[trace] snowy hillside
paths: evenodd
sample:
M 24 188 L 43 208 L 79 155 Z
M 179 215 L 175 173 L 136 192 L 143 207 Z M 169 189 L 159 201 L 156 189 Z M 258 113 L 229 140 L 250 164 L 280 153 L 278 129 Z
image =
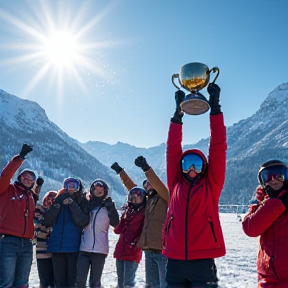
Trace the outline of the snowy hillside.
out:
M 227 139 L 228 143 L 227 158 L 226 181 L 220 201 L 223 203 L 246 204 L 249 202 L 257 185 L 257 177 L 258 167 L 265 161 L 275 158 L 288 162 L 288 82 L 279 86 L 273 91 L 268 96 L 255 114 L 248 118 L 240 121 L 232 126 L 227 128 Z M 134 166 L 134 160 L 137 156 L 142 155 L 146 157 L 150 164 L 164 181 L 166 181 L 165 148 L 165 143 L 148 149 L 138 148 L 125 144 L 119 142 L 115 145 L 110 145 L 99 142 L 90 142 L 78 144 L 98 159 L 105 165 L 110 166 L 114 161 L 118 161 L 121 166 L 126 170 L 136 183 L 142 183 L 144 176 L 142 170 Z M 206 154 L 208 145 L 208 139 L 204 139 L 195 144 L 185 145 L 182 149 L 198 148 Z
M 52 189 L 56 190 L 60 189 L 64 178 L 71 176 L 79 177 L 83 179 L 87 187 L 94 179 L 99 178 L 105 179 L 109 184 L 112 191 L 125 195 L 124 189 L 115 175 L 95 158 L 89 154 L 79 146 L 75 140 L 71 138 L 57 126 L 49 120 L 43 109 L 36 103 L 28 100 L 24 100 L 0 90 L 0 136 L 1 140 L 0 151 L 0 165 L 1 170 L 13 156 L 18 154 L 24 142 L 33 145 L 34 150 L 28 156 L 21 168 L 29 167 L 35 170 L 46 179 L 42 190 L 42 194 Z

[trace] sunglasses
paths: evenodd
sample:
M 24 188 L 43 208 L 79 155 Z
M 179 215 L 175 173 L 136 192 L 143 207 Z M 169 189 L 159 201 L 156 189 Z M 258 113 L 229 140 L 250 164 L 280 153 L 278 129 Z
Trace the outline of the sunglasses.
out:
M 287 168 L 284 166 L 273 166 L 263 169 L 260 173 L 260 179 L 263 184 L 270 182 L 272 180 L 277 180 L 283 182 L 287 179 Z
M 199 155 L 195 154 L 187 154 L 182 158 L 181 163 L 182 171 L 185 173 L 189 173 L 189 171 L 193 170 L 197 173 L 199 173 L 203 172 L 204 165 L 204 161 L 203 160 Z

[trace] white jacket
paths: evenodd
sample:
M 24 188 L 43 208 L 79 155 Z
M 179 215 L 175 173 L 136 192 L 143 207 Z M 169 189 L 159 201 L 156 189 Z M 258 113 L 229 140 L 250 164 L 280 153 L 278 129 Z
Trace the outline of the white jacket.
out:
M 109 252 L 108 236 L 109 226 L 109 221 L 108 212 L 105 207 L 97 207 L 92 211 L 90 213 L 90 221 L 88 225 L 84 229 L 82 233 L 80 248 L 80 251 L 91 252 L 95 253 L 108 254 Z

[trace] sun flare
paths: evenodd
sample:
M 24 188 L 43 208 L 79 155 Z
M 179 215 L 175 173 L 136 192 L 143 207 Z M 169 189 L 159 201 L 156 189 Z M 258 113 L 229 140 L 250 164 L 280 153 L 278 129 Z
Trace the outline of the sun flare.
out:
M 80 50 L 77 44 L 76 39 L 72 34 L 67 31 L 62 31 L 60 32 L 56 32 L 51 35 L 46 39 L 44 41 L 44 45 L 43 52 L 50 64 L 58 66 L 69 66 L 74 65 L 78 58 L 79 60 L 79 56 Z
M 58 10 L 47 2 L 38 2 L 37 10 L 37 14 L 34 13 L 35 7 L 31 6 L 30 14 L 25 15 L 25 19 L 30 19 L 25 21 L 15 15 L 9 13 L 0 8 L 0 18 L 10 24 L 11 28 L 13 32 L 10 43 L 1 43 L 0 48 L 9 50 L 12 56 L 8 58 L 2 63 L 0 63 L 0 67 L 14 67 L 14 65 L 21 65 L 26 70 L 28 67 L 34 70 L 33 76 L 24 89 L 22 94 L 27 95 L 38 85 L 43 81 L 50 84 L 48 88 L 58 89 L 56 92 L 60 99 L 64 94 L 66 81 L 73 79 L 73 84 L 76 89 L 80 88 L 85 94 L 87 83 L 90 85 L 91 77 L 100 77 L 102 80 L 108 77 L 103 70 L 105 66 L 105 48 L 114 46 L 113 42 L 107 41 L 101 42 L 96 31 L 98 22 L 106 15 L 113 6 L 108 5 L 97 15 L 87 13 L 87 3 L 73 13 L 66 13 L 66 10 L 59 4 Z M 55 10 L 59 11 L 60 18 L 53 11 Z M 20 43 L 14 43 L 17 36 Z

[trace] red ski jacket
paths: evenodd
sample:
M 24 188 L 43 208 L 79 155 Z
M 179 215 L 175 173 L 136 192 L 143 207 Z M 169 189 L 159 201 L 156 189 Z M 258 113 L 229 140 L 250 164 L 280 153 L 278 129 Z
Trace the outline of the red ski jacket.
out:
M 171 123 L 169 129 L 167 145 L 167 178 L 168 188 L 170 192 L 170 199 L 163 233 L 164 247 L 162 253 L 170 259 L 189 260 L 222 257 L 225 253 L 225 244 L 219 218 L 218 203 L 225 179 L 226 153 L 227 146 L 226 141 L 226 130 L 224 125 L 223 114 L 210 116 L 210 127 L 211 133 L 209 149 L 209 157 L 205 177 L 192 184 L 185 179 L 182 174 L 180 161 L 183 155 L 193 152 L 198 154 L 206 161 L 207 161 L 204 155 L 201 151 L 194 149 L 182 153 L 182 124 Z
M 256 237 L 260 236 L 259 241 L 259 247 L 257 261 L 257 269 L 259 282 L 258 287 L 270 287 L 268 284 L 270 283 L 272 287 L 283 287 L 288 288 L 288 275 L 287 271 L 288 259 L 288 215 L 285 207 L 281 200 L 276 198 L 269 198 L 250 209 L 242 223 L 243 230 L 249 237 Z M 287 191 L 282 191 L 279 195 L 282 194 Z
M 10 184 L 11 179 L 17 170 L 23 162 L 19 157 L 20 156 L 15 156 L 6 166 L 3 170 L 0 177 L 0 234 L 6 234 L 13 235 L 19 237 L 32 239 L 34 236 L 34 225 L 33 221 L 35 209 L 35 203 L 32 191 L 24 187 L 17 183 Z
M 145 207 L 143 204 L 139 209 L 135 210 L 131 207 L 124 211 L 122 215 L 119 223 L 113 231 L 117 234 L 121 234 L 115 248 L 114 254 L 114 258 L 121 260 L 140 262 L 142 256 L 142 252 L 141 248 L 139 248 L 137 244 L 141 235 L 142 230 L 144 221 L 145 211 Z

